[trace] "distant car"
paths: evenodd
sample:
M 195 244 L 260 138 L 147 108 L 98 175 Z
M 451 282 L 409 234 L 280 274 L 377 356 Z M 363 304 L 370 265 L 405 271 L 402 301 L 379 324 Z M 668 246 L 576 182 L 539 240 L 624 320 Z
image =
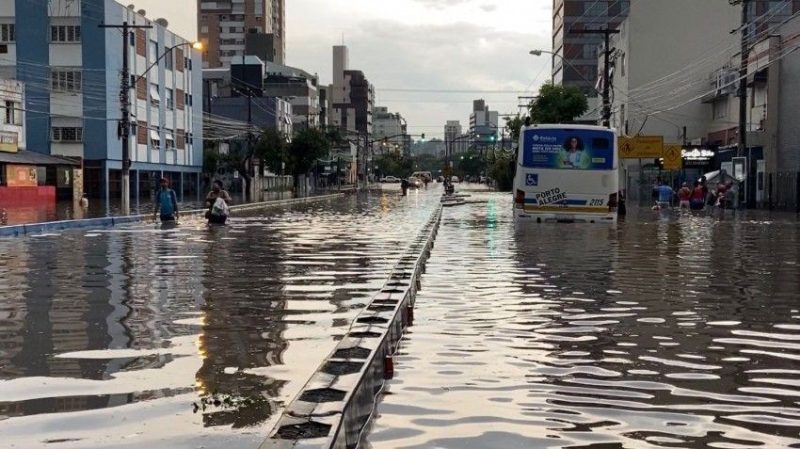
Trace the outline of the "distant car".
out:
M 459 183 L 460 182 L 460 178 L 457 176 L 452 176 L 451 178 L 451 182 L 455 183 Z
M 422 187 L 423 183 L 419 178 L 413 177 L 409 177 L 407 181 L 408 181 L 409 185 L 409 188 L 417 188 L 417 189 Z
M 439 183 L 440 183 L 444 182 L 444 177 L 442 176 L 438 176 L 436 181 Z
M 383 177 L 381 180 L 382 183 L 400 183 L 401 180 L 399 178 L 392 176 L 385 176 L 387 177 Z
M 485 176 L 480 176 L 479 181 L 479 183 L 483 184 L 487 183 L 487 177 Z

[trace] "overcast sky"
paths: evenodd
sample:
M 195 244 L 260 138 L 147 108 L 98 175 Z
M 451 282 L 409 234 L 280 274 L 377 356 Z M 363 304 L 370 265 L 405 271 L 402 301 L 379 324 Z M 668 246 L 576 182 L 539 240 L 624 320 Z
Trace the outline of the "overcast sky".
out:
M 363 70 L 376 89 L 376 105 L 383 106 L 406 117 L 412 134 L 426 133 L 426 137 L 442 136 L 445 120 L 459 120 L 467 127 L 473 99 L 484 98 L 493 110 L 499 110 L 501 114 L 518 112 L 517 91 L 533 91 L 549 77 L 550 58 L 529 56 L 528 51 L 535 48 L 550 49 L 551 17 L 552 0 L 286 0 L 287 16 L 287 64 L 318 74 L 323 84 L 331 83 L 332 47 L 344 41 L 350 50 L 350 68 Z M 188 38 L 196 37 L 196 0 L 124 0 L 146 10 L 149 18 L 166 17 L 174 31 Z M 407 92 L 402 89 L 425 89 L 439 92 Z

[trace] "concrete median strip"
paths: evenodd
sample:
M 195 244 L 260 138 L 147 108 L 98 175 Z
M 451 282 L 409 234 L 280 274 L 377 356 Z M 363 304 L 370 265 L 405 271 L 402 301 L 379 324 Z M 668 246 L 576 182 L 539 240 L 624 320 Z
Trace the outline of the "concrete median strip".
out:
M 378 393 L 382 390 L 385 380 L 394 376 L 393 357 L 406 327 L 412 324 L 414 303 L 426 262 L 430 255 L 441 219 L 442 209 L 438 207 L 404 255 L 398 262 L 381 290 L 375 294 L 369 304 L 355 319 L 348 332 L 335 348 L 325 359 L 298 394 L 288 405 L 260 449 L 286 449 L 290 448 L 319 449 L 346 449 L 356 447 L 375 407 Z
M 88 228 L 105 228 L 134 223 L 150 222 L 153 218 L 151 214 L 71 220 L 4 226 L 0 226 L 0 237 L 17 237 L 59 231 Z M 229 207 L 232 212 L 240 212 L 280 206 L 305 203 L 343 197 L 343 193 L 307 197 L 236 205 Z M 200 209 L 181 212 L 181 217 L 202 217 L 208 209 Z

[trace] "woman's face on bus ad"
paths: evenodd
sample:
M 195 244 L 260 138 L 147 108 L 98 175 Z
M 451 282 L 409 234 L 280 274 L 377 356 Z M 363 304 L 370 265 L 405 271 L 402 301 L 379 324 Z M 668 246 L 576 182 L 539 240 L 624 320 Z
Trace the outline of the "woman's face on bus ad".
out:
M 577 151 L 578 149 L 578 142 L 577 138 L 571 138 L 569 142 L 569 149 L 572 150 Z

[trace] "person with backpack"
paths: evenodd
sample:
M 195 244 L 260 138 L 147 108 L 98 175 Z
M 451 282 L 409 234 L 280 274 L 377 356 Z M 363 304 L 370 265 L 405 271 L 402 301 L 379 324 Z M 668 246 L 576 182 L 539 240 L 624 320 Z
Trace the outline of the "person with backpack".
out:
M 154 212 L 153 216 L 154 220 L 159 215 L 161 223 L 171 223 L 177 221 L 178 213 L 178 206 L 177 197 L 175 191 L 170 188 L 170 181 L 166 178 L 162 178 L 160 181 L 160 188 L 156 194 Z
M 228 205 L 232 200 L 228 192 L 223 189 L 223 183 L 219 180 L 215 180 L 212 185 L 212 189 L 208 194 L 206 198 L 206 206 L 208 209 L 206 216 L 209 224 L 219 224 L 223 225 L 226 223 L 229 213 Z

